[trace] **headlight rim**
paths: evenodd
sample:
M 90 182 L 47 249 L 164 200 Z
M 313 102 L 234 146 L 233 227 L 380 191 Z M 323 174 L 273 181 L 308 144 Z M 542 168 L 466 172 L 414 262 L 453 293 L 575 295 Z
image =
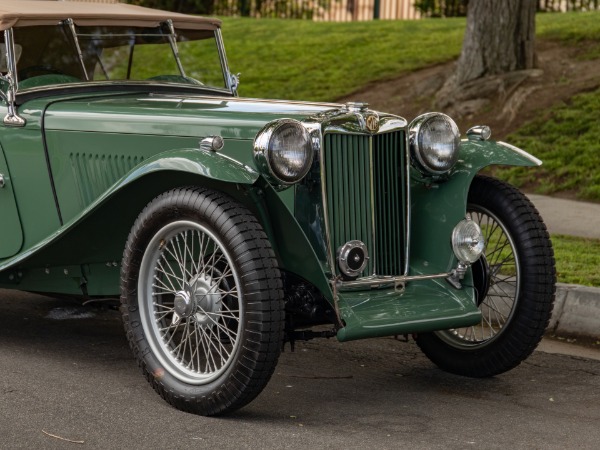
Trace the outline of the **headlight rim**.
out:
M 254 141 L 253 148 L 254 158 L 259 170 L 269 183 L 276 187 L 282 188 L 286 188 L 298 183 L 304 179 L 312 167 L 314 160 L 316 151 L 313 144 L 310 131 L 301 121 L 289 118 L 277 119 L 266 124 L 258 133 Z M 269 156 L 271 140 L 277 130 L 288 124 L 292 124 L 301 127 L 308 143 L 309 153 L 306 159 L 305 167 L 295 180 L 288 180 L 281 178 L 273 167 Z
M 410 123 L 408 128 L 409 132 L 409 147 L 412 158 L 411 161 L 422 174 L 426 176 L 442 176 L 450 172 L 457 162 L 460 145 L 460 131 L 455 121 L 449 115 L 439 112 L 428 112 L 418 116 Z M 445 118 L 452 124 L 455 131 L 454 142 L 455 140 L 453 160 L 451 164 L 448 168 L 441 170 L 437 170 L 431 167 L 424 159 L 422 155 L 422 150 L 419 146 L 419 137 L 422 127 L 425 123 L 433 118 L 439 116 Z

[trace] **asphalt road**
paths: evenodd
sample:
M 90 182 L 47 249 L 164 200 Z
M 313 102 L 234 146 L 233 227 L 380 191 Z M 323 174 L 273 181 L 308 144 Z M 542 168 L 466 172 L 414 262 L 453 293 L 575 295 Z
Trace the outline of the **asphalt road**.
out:
M 96 308 L 76 309 L 67 301 L 0 290 L 0 448 L 255 448 L 358 448 L 365 449 L 410 448 L 442 449 L 453 448 L 533 448 L 537 449 L 598 448 L 600 444 L 600 360 L 538 352 L 518 368 L 494 379 L 474 380 L 442 373 L 423 357 L 414 343 L 403 343 L 390 338 L 340 344 L 333 340 L 298 344 L 296 353 L 284 352 L 274 377 L 260 397 L 238 413 L 224 418 L 205 418 L 179 412 L 168 405 L 148 386 L 131 357 L 117 311 Z M 95 317 L 58 320 L 82 312 Z M 45 433 L 84 443 L 75 444 Z

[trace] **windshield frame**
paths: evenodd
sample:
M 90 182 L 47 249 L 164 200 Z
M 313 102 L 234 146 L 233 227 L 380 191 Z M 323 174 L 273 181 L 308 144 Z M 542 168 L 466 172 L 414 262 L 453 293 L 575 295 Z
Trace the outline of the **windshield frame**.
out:
M 183 90 L 187 92 L 200 90 L 204 93 L 211 92 L 221 95 L 237 96 L 237 77 L 233 76 L 229 69 L 220 27 L 216 27 L 213 32 L 224 82 L 224 88 L 205 85 L 195 86 L 178 82 L 155 80 L 89 80 L 77 33 L 77 28 L 72 19 L 68 18 L 60 22 L 56 26 L 64 26 L 70 37 L 74 46 L 73 51 L 81 66 L 86 79 L 80 82 L 64 83 L 24 88 L 19 88 L 18 77 L 14 52 L 14 43 L 12 27 L 4 31 L 5 42 L 7 50 L 8 72 L 4 75 L 0 75 L 0 80 L 5 81 L 8 87 L 4 90 L 0 90 L 0 98 L 4 99 L 6 103 L 14 108 L 16 104 L 21 104 L 25 97 L 29 98 L 47 95 L 58 90 L 68 92 L 73 89 L 87 91 L 109 86 L 116 90 L 120 87 L 125 90 L 129 87 L 136 86 L 136 91 L 151 90 L 155 87 L 162 92 L 168 92 L 169 88 L 178 91 Z M 171 20 L 167 19 L 159 24 L 170 32 L 164 35 L 168 38 L 175 61 L 181 73 L 185 73 L 179 54 L 176 30 Z M 16 112 L 12 115 L 16 116 Z

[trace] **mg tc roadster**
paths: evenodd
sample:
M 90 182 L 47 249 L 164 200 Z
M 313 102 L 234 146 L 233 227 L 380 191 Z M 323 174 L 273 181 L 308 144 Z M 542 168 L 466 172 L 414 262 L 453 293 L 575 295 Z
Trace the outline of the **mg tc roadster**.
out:
M 124 326 L 135 360 L 156 392 L 176 408 L 206 416 L 231 412 L 251 402 L 269 382 L 284 343 L 333 336 L 340 342 L 394 335 L 413 336 L 425 355 L 443 370 L 470 377 L 489 377 L 512 369 L 531 354 L 548 324 L 556 288 L 552 242 L 537 211 L 524 195 L 506 183 L 480 174 L 489 165 L 537 166 L 542 162 L 512 145 L 491 140 L 488 126 L 474 126 L 462 137 L 454 121 L 444 113 L 427 113 L 409 121 L 359 103 L 327 104 L 238 98 L 238 78 L 228 67 L 219 20 L 119 4 L 1 0 L 0 5 L 0 287 L 84 299 L 119 298 Z

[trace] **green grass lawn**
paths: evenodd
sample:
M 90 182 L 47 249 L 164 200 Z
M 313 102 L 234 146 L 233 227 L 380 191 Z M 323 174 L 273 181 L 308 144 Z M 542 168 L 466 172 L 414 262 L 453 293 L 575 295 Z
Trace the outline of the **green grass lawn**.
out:
M 234 72 L 241 72 L 240 96 L 320 101 L 333 101 L 370 82 L 456 58 L 460 51 L 465 23 L 464 19 L 427 20 L 417 21 L 379 21 L 344 23 L 333 23 L 296 20 L 224 18 L 223 33 L 230 66 Z
M 557 269 L 558 281 L 563 283 L 578 284 L 590 286 L 600 287 L 600 240 L 557 235 L 553 235 L 552 239 L 555 255 Z
M 559 192 L 570 192 L 580 199 L 596 201 L 600 201 L 600 122 L 598 115 L 600 108 L 600 90 L 575 96 L 568 104 L 559 106 L 548 112 L 541 114 L 539 118 L 524 126 L 507 138 L 509 142 L 523 148 L 544 161 L 542 166 L 532 170 L 512 168 L 497 170 L 495 174 L 518 186 L 525 186 L 542 194 L 553 194 Z
M 343 23 L 316 22 L 301 20 L 234 18 L 223 18 L 223 34 L 232 71 L 242 73 L 240 95 L 250 97 L 324 101 L 332 101 L 346 95 L 371 82 L 395 76 L 399 74 L 457 58 L 460 52 L 466 22 L 464 18 L 426 19 L 415 21 L 378 21 Z M 582 41 L 598 41 L 600 50 L 600 12 L 587 13 L 539 14 L 537 18 L 538 37 L 576 44 Z

